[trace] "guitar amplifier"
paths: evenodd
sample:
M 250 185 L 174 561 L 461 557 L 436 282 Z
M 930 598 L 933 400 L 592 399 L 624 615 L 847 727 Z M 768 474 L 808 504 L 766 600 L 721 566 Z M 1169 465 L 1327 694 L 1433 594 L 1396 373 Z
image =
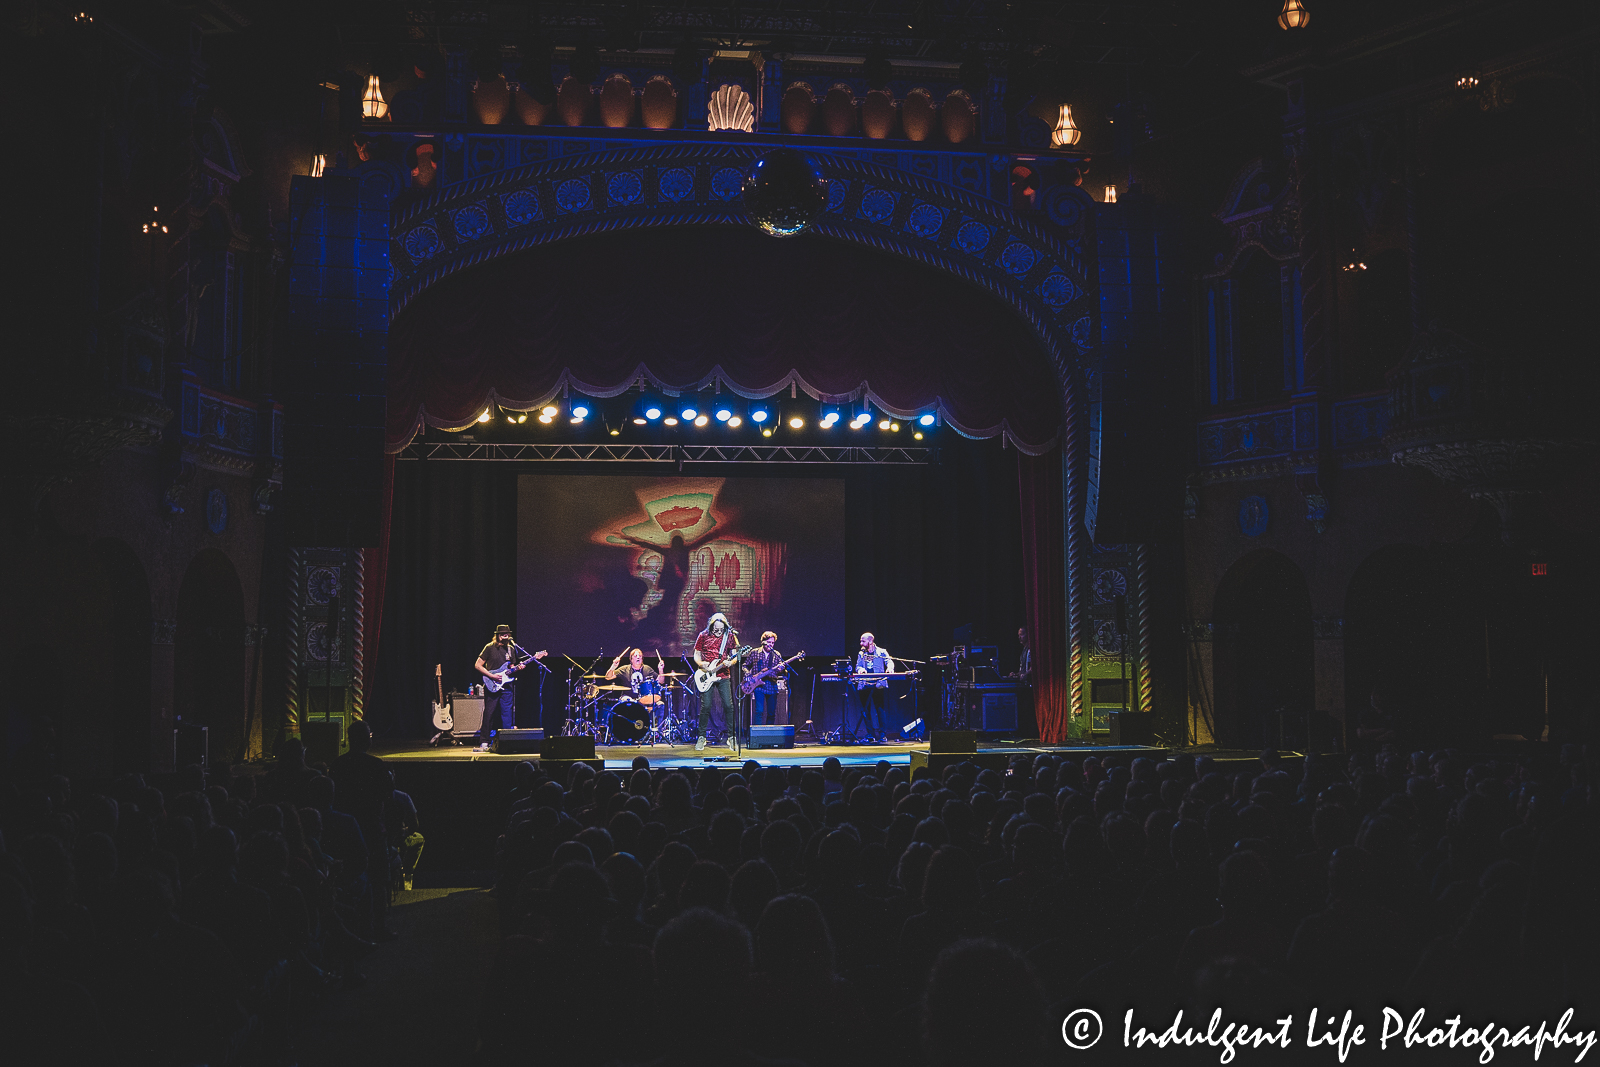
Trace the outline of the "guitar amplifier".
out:
M 486 697 L 459 693 L 452 693 L 447 696 L 452 709 L 453 726 L 451 732 L 453 737 L 478 735 L 483 723 Z

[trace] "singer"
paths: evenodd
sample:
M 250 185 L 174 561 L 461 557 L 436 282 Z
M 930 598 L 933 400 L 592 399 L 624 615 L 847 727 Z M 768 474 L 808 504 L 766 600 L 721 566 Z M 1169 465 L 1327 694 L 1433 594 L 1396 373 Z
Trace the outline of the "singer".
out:
M 854 668 L 854 675 L 878 675 L 878 678 L 852 678 L 852 685 L 860 705 L 861 717 L 870 732 L 873 728 L 872 713 L 875 709 L 877 735 L 885 744 L 891 741 L 887 707 L 888 679 L 880 676 L 895 672 L 894 662 L 887 651 L 877 646 L 874 633 L 866 632 L 860 636 L 860 646 Z
M 495 729 L 497 713 L 499 717 L 498 728 L 516 728 L 514 684 L 519 671 L 530 663 L 543 658 L 546 653 L 529 654 L 514 642 L 510 625 L 499 624 L 490 642 L 486 644 L 476 660 L 475 669 L 488 680 L 498 684 L 498 692 L 489 692 L 485 701 L 484 716 L 478 735 L 480 741 L 486 742 Z

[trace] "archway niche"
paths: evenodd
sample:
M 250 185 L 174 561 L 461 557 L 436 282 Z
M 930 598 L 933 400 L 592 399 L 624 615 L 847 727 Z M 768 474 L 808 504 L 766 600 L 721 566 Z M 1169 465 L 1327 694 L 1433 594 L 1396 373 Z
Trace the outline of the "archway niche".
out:
M 107 638 L 106 653 L 110 667 L 103 696 L 107 702 L 110 720 L 111 766 L 115 774 L 147 770 L 152 756 L 151 710 L 152 654 L 152 617 L 150 588 L 144 568 L 134 551 L 120 539 L 106 538 L 93 544 L 92 553 L 104 576 L 106 585 L 103 628 Z
M 1284 742 L 1291 745 L 1304 736 L 1304 718 L 1314 710 L 1314 690 L 1311 605 L 1307 584 L 1298 567 L 1281 553 L 1260 549 L 1233 563 L 1219 584 L 1214 603 L 1215 738 L 1220 745 L 1253 749 L 1279 745 L 1281 716 Z
M 214 758 L 226 759 L 237 749 L 243 735 L 246 706 L 246 660 L 244 642 L 245 621 L 242 589 L 232 562 L 220 551 L 208 548 L 197 554 L 191 562 L 180 586 L 175 639 L 174 713 L 181 722 L 208 727 L 210 752 Z

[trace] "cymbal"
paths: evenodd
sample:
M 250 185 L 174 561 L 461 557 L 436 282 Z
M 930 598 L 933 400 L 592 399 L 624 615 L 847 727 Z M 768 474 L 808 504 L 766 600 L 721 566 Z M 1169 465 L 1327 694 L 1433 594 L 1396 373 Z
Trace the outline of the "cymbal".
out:
M 604 691 L 630 691 L 630 687 L 623 685 L 602 685 L 593 687 L 597 690 Z
M 666 678 L 678 678 L 687 676 L 685 672 L 664 672 L 657 675 L 657 677 Z
M 580 676 L 585 679 L 601 679 L 606 676 L 602 673 L 591 673 Z

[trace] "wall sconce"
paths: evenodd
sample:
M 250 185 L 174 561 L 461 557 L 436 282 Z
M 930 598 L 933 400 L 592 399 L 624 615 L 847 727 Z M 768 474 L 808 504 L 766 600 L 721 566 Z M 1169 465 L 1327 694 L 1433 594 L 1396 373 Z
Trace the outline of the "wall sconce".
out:
M 312 158 L 310 173 L 310 177 L 322 177 L 326 167 L 326 154 L 315 154 Z
M 1113 185 L 1109 185 L 1105 187 L 1104 203 L 1117 203 L 1117 188 Z
M 1304 28 L 1309 24 L 1309 13 L 1300 0 L 1285 0 L 1284 6 L 1277 20 L 1280 27 L 1284 30 Z
M 381 120 L 387 117 L 389 108 L 382 95 L 378 74 L 371 74 L 368 78 L 366 89 L 362 99 L 363 117 L 372 120 Z
M 1057 126 L 1052 132 L 1051 139 L 1052 146 L 1059 148 L 1072 146 L 1077 144 L 1081 138 L 1081 130 L 1074 124 L 1069 104 L 1063 103 L 1060 108 Z
M 1458 89 L 1465 91 L 1470 91 L 1476 89 L 1480 83 L 1480 78 L 1474 73 L 1468 73 L 1458 78 L 1455 84 Z

